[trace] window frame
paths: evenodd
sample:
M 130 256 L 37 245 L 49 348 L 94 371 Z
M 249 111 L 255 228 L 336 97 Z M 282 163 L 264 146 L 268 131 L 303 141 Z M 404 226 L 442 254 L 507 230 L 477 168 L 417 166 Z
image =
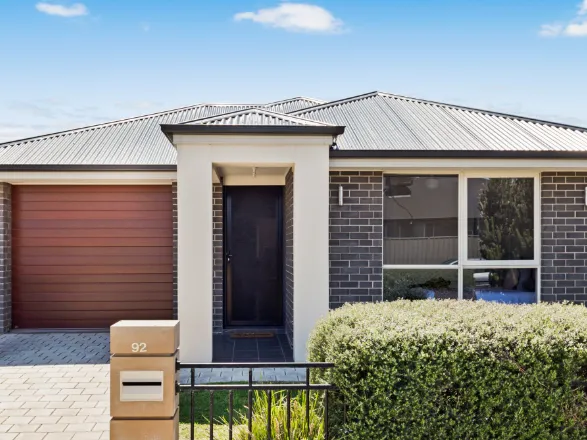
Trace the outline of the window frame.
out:
M 458 299 L 463 299 L 464 285 L 464 270 L 473 269 L 496 269 L 503 268 L 536 269 L 536 302 L 541 303 L 541 226 L 540 203 L 540 171 L 501 169 L 503 170 L 487 169 L 478 169 L 463 171 L 443 170 L 428 168 L 420 169 L 389 169 L 384 171 L 383 176 L 384 180 L 388 175 L 450 175 L 458 177 L 458 209 L 457 264 L 452 265 L 432 264 L 383 264 L 383 270 L 395 269 L 400 270 L 416 269 L 427 270 L 458 270 Z M 530 260 L 468 260 L 468 250 L 468 180 L 477 178 L 533 178 L 534 252 L 534 258 Z
M 539 173 L 529 172 L 500 172 L 474 171 L 470 172 L 462 173 L 463 183 L 459 179 L 459 191 L 463 185 L 464 194 L 459 196 L 459 205 L 462 211 L 459 214 L 459 218 L 463 217 L 464 221 L 464 225 L 460 225 L 459 232 L 459 247 L 463 257 L 463 264 L 472 268 L 479 267 L 484 267 L 499 268 L 506 267 L 529 268 L 538 265 L 540 261 L 540 226 Z M 467 255 L 468 251 L 467 238 L 468 240 L 468 185 L 469 179 L 477 179 L 479 178 L 533 178 L 533 204 L 534 226 L 534 258 L 530 260 L 469 260 Z M 462 239 L 465 243 L 460 243 Z

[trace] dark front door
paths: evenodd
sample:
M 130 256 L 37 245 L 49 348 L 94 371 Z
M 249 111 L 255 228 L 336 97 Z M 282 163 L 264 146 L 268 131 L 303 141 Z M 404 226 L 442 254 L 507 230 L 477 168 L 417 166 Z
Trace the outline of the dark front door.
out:
M 238 326 L 283 325 L 282 248 L 282 199 L 283 187 L 269 186 L 226 186 L 225 191 L 225 301 L 226 307 L 225 317 L 227 326 Z

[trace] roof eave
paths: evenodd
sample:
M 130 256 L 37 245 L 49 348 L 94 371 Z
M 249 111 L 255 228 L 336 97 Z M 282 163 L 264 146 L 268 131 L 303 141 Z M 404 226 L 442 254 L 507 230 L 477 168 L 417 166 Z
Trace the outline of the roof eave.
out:
M 449 159 L 453 158 L 470 159 L 564 159 L 587 159 L 587 151 L 582 152 L 574 151 L 563 152 L 555 151 L 462 151 L 419 150 L 415 151 L 399 150 L 330 150 L 330 159 L 377 159 L 394 158 L 417 159 Z M 177 167 L 175 164 L 128 165 L 116 164 L 111 165 L 89 164 L 74 165 L 68 164 L 0 164 L 0 171 L 58 172 L 63 171 L 117 171 L 122 172 L 151 171 L 176 171 Z
M 113 164 L 111 165 L 105 164 L 21 164 L 0 164 L 0 171 L 21 171 L 50 172 L 73 171 L 117 171 L 121 172 L 154 171 L 176 171 L 177 167 L 175 164 L 155 164 L 135 165 Z
M 174 134 L 228 134 L 232 135 L 237 134 L 252 135 L 256 134 L 293 135 L 340 135 L 344 133 L 345 126 L 314 126 L 310 125 L 306 126 L 264 125 L 194 125 L 172 124 L 161 124 L 161 129 L 168 138 Z
M 502 159 L 587 159 L 587 151 L 521 151 L 485 150 L 481 151 L 471 150 L 333 150 L 329 153 L 331 158 L 350 159 L 377 159 L 394 158 L 435 159 L 452 158 L 475 159 L 483 158 Z

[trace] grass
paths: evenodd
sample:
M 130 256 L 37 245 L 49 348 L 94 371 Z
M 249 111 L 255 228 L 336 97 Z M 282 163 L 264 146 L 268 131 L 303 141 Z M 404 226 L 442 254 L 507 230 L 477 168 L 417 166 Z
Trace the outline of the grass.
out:
M 209 413 L 210 393 L 206 391 L 199 391 L 194 393 L 195 422 L 194 429 L 196 440 L 209 440 Z M 228 391 L 214 391 L 214 412 L 213 416 L 214 424 L 214 439 L 228 439 L 228 429 L 226 421 L 229 417 Z M 183 391 L 180 395 L 180 439 L 189 439 L 190 429 L 190 393 Z M 233 391 L 233 417 L 236 425 L 240 414 L 246 414 L 247 408 L 247 391 Z M 235 429 L 245 429 L 244 425 L 239 425 Z
M 310 431 L 308 434 L 305 420 L 305 408 L 306 396 L 305 392 L 292 393 L 291 410 L 291 437 L 286 433 L 286 392 L 274 392 L 272 398 L 272 434 L 274 440 L 310 440 L 323 438 L 322 401 L 322 393 L 312 393 L 310 400 Z M 209 439 L 210 419 L 209 415 L 210 393 L 206 391 L 199 391 L 194 393 L 194 439 L 199 440 Z M 223 440 L 228 439 L 229 399 L 229 391 L 215 391 L 213 421 L 214 439 Z M 246 421 L 248 394 L 246 390 L 233 392 L 233 439 L 238 440 L 244 440 L 248 439 Z M 253 427 L 252 431 L 254 440 L 266 440 L 267 406 L 268 400 L 266 392 L 253 392 Z M 190 395 L 187 391 L 180 394 L 180 439 L 190 439 Z

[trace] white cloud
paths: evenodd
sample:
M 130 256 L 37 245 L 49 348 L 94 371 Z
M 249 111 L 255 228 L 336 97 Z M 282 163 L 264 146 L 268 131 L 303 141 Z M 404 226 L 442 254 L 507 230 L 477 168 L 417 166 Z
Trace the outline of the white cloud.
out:
M 539 34 L 546 37 L 566 36 L 573 37 L 582 37 L 587 36 L 587 18 L 585 17 L 587 14 L 587 0 L 583 0 L 579 7 L 577 14 L 571 21 L 565 24 L 555 23 L 542 25 Z
M 71 17 L 75 17 L 84 16 L 90 14 L 87 8 L 84 4 L 78 3 L 73 4 L 69 6 L 41 2 L 36 4 L 36 9 L 41 12 L 51 15 L 70 18 Z
M 539 33 L 541 36 L 550 37 L 558 36 L 564 30 L 564 26 L 560 24 L 545 24 L 543 25 L 542 25 Z
M 587 20 L 584 21 L 579 23 L 572 23 L 567 26 L 564 31 L 565 35 L 578 37 L 587 36 Z
M 272 27 L 284 29 L 288 31 L 299 32 L 334 33 L 342 30 L 343 22 L 335 17 L 327 10 L 319 6 L 301 3 L 283 3 L 273 8 L 261 9 L 256 12 L 244 12 L 236 14 L 234 18 L 236 21 L 249 20 Z

